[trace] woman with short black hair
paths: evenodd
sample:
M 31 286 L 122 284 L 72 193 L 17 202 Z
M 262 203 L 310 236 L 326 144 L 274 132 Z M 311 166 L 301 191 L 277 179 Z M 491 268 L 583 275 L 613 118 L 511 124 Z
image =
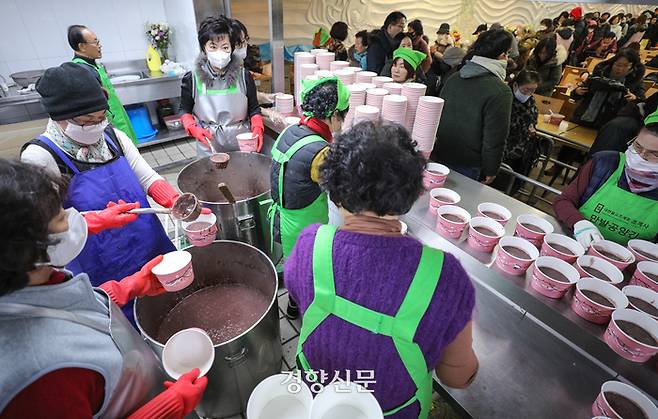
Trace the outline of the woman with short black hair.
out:
M 421 76 L 423 71 L 419 68 L 426 57 L 424 53 L 412 49 L 404 48 L 398 48 L 393 54 L 393 61 L 391 67 L 391 76 L 396 83 L 404 83 L 408 81 L 416 81 L 420 72 Z
M 371 370 L 376 380 L 369 386 L 387 416 L 394 419 L 411 418 L 426 418 L 431 408 L 432 376 L 434 371 L 444 385 L 459 388 L 467 387 L 477 373 L 478 361 L 472 347 L 472 315 L 474 304 L 474 289 L 465 271 L 454 256 L 423 245 L 417 240 L 405 235 L 398 217 L 407 212 L 422 193 L 422 174 L 426 162 L 405 128 L 395 124 L 379 126 L 371 122 L 362 122 L 338 137 L 331 145 L 321 169 L 321 184 L 344 215 L 344 224 L 338 228 L 330 225 L 311 225 L 302 232 L 293 251 L 285 265 L 285 284 L 291 296 L 299 302 L 303 317 L 297 360 L 304 370 L 338 371 L 343 379 L 355 375 L 357 370 Z M 389 331 L 376 327 L 392 318 L 399 327 Z M 337 298 L 346 304 L 325 304 Z M 344 317 L 346 306 L 350 308 L 348 317 Z
M 211 146 L 217 151 L 240 151 L 236 136 L 250 130 L 257 139 L 256 151 L 260 152 L 263 140 L 264 126 L 257 97 L 255 84 L 251 75 L 242 65 L 243 60 L 234 53 L 241 40 L 240 26 L 224 16 L 204 18 L 198 32 L 198 40 L 201 51 L 195 63 L 194 70 L 189 72 L 183 77 L 181 89 L 181 108 L 184 113 L 181 118 L 187 133 L 198 141 L 197 154 L 202 156 L 211 154 Z
M 150 270 L 162 261 L 163 256 L 157 256 L 120 281 L 110 280 L 93 289 L 89 277 L 85 272 L 76 274 L 58 267 L 70 263 L 85 247 L 88 227 L 81 214 L 73 208 L 62 208 L 68 187 L 61 177 L 50 174 L 46 169 L 28 164 L 0 159 L 0 261 L 0 334 L 2 341 L 0 383 L 0 416 L 8 418 L 66 418 L 77 419 L 97 417 L 141 419 L 152 418 L 183 418 L 192 411 L 201 398 L 207 384 L 207 377 L 198 378 L 199 370 L 195 369 L 181 376 L 176 383 L 162 383 L 164 376 L 156 356 L 118 308 L 134 298 L 165 293 L 164 288 Z
M 368 38 L 369 36 L 367 30 L 363 30 L 355 33 L 355 42 L 353 46 L 348 50 L 349 61 L 351 66 L 358 67 L 365 71 L 367 68 L 367 58 Z
M 324 47 L 330 52 L 334 52 L 335 56 L 335 60 L 342 61 L 347 61 L 348 57 L 347 50 L 343 42 L 347 39 L 348 33 L 348 26 L 345 22 L 339 21 L 333 24 L 330 30 L 330 38 Z
M 558 63 L 557 50 L 557 43 L 554 35 L 551 37 L 543 38 L 534 49 L 526 64 L 526 68 L 534 72 L 538 73 L 540 80 L 536 93 L 545 96 L 551 96 L 555 87 L 560 81 L 562 74 L 562 68 L 561 63 Z

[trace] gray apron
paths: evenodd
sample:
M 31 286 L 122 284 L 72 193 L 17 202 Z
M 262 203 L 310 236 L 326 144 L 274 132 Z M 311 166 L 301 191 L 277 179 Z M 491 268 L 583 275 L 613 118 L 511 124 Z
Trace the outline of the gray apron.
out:
M 118 379 L 108 395 L 106 390 L 103 406 L 94 417 L 103 418 L 121 418 L 127 416 L 153 398 L 164 389 L 162 384 L 165 377 L 158 360 L 142 338 L 135 330 L 117 305 L 112 302 L 102 289 L 95 289 L 96 298 L 108 308 L 109 322 L 109 330 L 107 322 L 99 319 L 96 312 L 83 310 L 69 311 L 22 303 L 0 303 L 0 314 L 26 318 L 44 318 L 57 319 L 78 324 L 90 328 L 89 333 L 97 332 L 111 337 L 122 357 L 122 371 L 113 372 L 118 375 Z M 70 280 L 75 281 L 80 279 L 79 275 Z
M 195 89 L 193 89 L 195 102 L 193 112 L 202 127 L 210 130 L 213 134 L 212 143 L 216 151 L 240 151 L 236 137 L 238 134 L 251 131 L 248 115 L 248 103 L 245 76 L 245 69 L 241 67 L 235 81 L 232 86 L 226 86 L 224 81 L 219 78 L 215 79 L 211 85 L 206 85 L 198 75 L 196 71 L 193 72 Z M 212 151 L 197 143 L 197 155 L 202 156 L 209 156 Z

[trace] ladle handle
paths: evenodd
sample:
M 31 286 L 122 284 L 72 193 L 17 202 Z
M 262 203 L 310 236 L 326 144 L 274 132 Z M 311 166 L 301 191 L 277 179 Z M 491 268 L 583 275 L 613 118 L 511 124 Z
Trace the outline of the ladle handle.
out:
M 137 214 L 169 214 L 171 210 L 166 208 L 138 208 L 127 211 L 130 213 Z
M 236 201 L 233 195 L 230 190 L 226 184 L 222 182 L 218 184 L 218 187 L 227 200 L 230 204 L 234 204 Z

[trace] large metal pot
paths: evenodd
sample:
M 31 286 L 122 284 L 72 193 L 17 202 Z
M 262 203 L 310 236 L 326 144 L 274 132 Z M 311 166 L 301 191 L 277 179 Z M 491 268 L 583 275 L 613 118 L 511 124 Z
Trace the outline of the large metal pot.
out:
M 215 361 L 208 374 L 208 386 L 196 411 L 201 417 L 218 418 L 233 416 L 245 411 L 248 399 L 255 386 L 265 378 L 281 371 L 282 349 L 280 338 L 279 315 L 277 300 L 277 277 L 273 264 L 263 252 L 250 245 L 233 241 L 216 241 L 212 244 L 204 247 L 191 247 L 187 249 L 192 255 L 192 261 L 195 278 L 193 284 L 177 293 L 167 293 L 154 297 L 145 297 L 137 300 L 134 309 L 137 326 L 147 342 L 160 359 L 165 342 L 158 342 L 157 337 L 160 326 L 166 315 L 177 303 L 187 296 L 205 287 L 228 283 L 240 283 L 257 289 L 271 297 L 271 301 L 266 311 L 252 327 L 232 340 L 215 346 Z
M 267 218 L 267 212 L 270 206 L 270 174 L 271 158 L 257 153 L 229 152 L 230 160 L 226 168 L 221 169 L 206 156 L 186 166 L 178 175 L 177 183 L 181 191 L 195 194 L 205 207 L 210 208 L 217 217 L 219 230 L 217 234 L 218 239 L 242 241 L 263 250 L 276 264 L 281 258 L 282 253 L 280 245 L 275 244 L 274 249 L 270 249 L 270 224 Z M 221 182 L 225 183 L 230 189 L 236 200 L 236 204 L 229 204 L 216 185 Z

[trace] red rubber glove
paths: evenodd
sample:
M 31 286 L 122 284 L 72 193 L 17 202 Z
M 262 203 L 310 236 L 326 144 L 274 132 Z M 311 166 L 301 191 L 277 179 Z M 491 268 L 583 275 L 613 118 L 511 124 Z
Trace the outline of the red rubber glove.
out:
M 198 368 L 194 368 L 194 369 L 183 375 L 175 382 L 165 381 L 164 384 L 167 389 L 165 392 L 171 392 L 177 395 L 182 399 L 184 406 L 184 411 L 187 416 L 197 405 L 200 401 L 206 388 L 208 380 L 206 376 L 198 378 L 200 372 Z
M 256 151 L 260 153 L 263 145 L 264 128 L 264 124 L 262 115 L 258 114 L 254 114 L 250 119 L 251 125 L 251 133 L 257 136 L 257 140 Z
M 147 193 L 160 205 L 166 208 L 172 208 L 172 207 L 180 195 L 169 183 L 162 179 L 161 179 L 154 182 L 149 188 Z
M 180 119 L 187 133 L 194 138 L 204 146 L 209 149 L 211 149 L 210 145 L 210 141 L 213 137 L 212 132 L 199 126 L 196 122 L 194 116 L 191 114 L 183 114 Z
M 118 306 L 122 307 L 129 301 L 137 297 L 159 295 L 166 292 L 159 281 L 152 272 L 152 268 L 162 261 L 163 257 L 161 254 L 147 263 L 136 273 L 126 277 L 120 281 L 108 281 L 100 285 L 100 286 Z
M 89 234 L 97 234 L 109 229 L 116 228 L 120 228 L 136 220 L 138 215 L 127 212 L 140 206 L 140 202 L 131 203 L 127 203 L 120 199 L 117 203 L 109 202 L 106 209 L 99 211 L 92 211 L 88 212 L 83 215 L 87 224 Z

